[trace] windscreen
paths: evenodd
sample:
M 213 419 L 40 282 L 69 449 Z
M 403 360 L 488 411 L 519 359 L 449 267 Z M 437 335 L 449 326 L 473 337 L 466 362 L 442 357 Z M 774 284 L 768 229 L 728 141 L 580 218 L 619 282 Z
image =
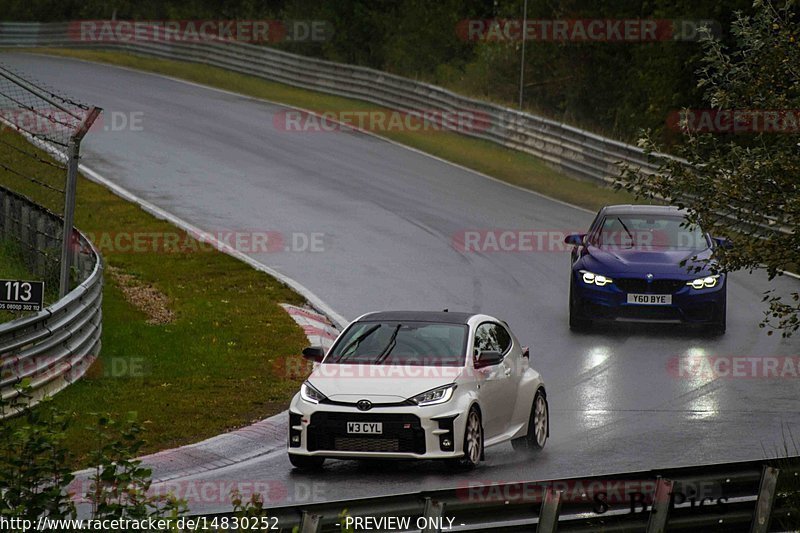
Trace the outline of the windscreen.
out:
M 410 322 L 383 321 L 379 322 L 360 322 L 350 327 L 325 360 L 325 364 L 371 364 L 437 366 L 463 366 L 465 359 L 465 349 L 467 334 L 467 325 L 421 322 Z
M 683 216 L 621 215 L 610 215 L 605 218 L 601 227 L 594 238 L 594 245 L 604 248 L 637 249 L 645 251 L 650 250 L 703 250 L 709 247 L 708 239 L 699 226 L 691 223 Z

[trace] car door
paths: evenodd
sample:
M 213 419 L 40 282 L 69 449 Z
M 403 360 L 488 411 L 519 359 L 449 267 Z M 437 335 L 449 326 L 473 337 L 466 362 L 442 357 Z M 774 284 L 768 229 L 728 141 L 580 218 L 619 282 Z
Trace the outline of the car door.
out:
M 481 323 L 476 329 L 473 344 L 473 355 L 475 359 L 480 351 L 486 350 L 497 351 L 505 355 L 503 362 L 475 370 L 480 390 L 480 401 L 483 414 L 483 422 L 486 438 L 490 439 L 504 432 L 508 426 L 513 413 L 516 402 L 517 385 L 514 380 L 519 378 L 519 372 L 514 372 L 513 362 L 508 354 L 511 350 L 512 341 L 509 333 L 502 325 L 492 322 Z

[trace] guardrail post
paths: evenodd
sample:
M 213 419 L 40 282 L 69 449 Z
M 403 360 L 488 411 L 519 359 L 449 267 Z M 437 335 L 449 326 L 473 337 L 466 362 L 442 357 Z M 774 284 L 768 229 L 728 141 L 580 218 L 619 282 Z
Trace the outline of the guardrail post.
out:
M 319 533 L 321 527 L 321 523 L 322 515 L 314 514 L 310 514 L 305 511 L 302 511 L 302 516 L 300 526 L 300 533 Z
M 671 495 L 674 482 L 659 476 L 656 481 L 656 487 L 653 499 L 653 503 L 649 517 L 646 533 L 665 533 L 671 502 Z
M 765 465 L 762 471 L 757 501 L 753 519 L 750 530 L 751 533 L 765 533 L 769 530 L 769 526 L 773 504 L 776 493 L 777 480 L 779 473 L 779 469 Z
M 423 515 L 426 519 L 425 526 L 421 529 L 421 533 L 441 533 L 441 523 L 444 512 L 444 503 L 439 501 L 435 501 L 428 497 L 426 497 L 424 506 Z
M 561 498 L 562 492 L 549 488 L 545 491 L 542 503 L 536 532 L 539 533 L 555 533 L 557 530 L 561 504 Z

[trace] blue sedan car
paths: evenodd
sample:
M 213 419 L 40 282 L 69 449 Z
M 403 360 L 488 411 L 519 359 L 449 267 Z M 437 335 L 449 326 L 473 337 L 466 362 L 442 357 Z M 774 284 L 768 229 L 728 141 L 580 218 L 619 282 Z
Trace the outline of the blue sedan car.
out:
M 727 246 L 728 241 L 711 237 L 696 225 L 688 223 L 685 211 L 670 206 L 618 205 L 601 208 L 587 234 L 571 234 L 564 241 L 573 245 L 569 302 L 570 328 L 585 329 L 595 321 L 622 321 L 688 323 L 703 325 L 712 333 L 723 334 L 726 327 L 726 274 L 715 270 L 712 256 L 717 246 Z

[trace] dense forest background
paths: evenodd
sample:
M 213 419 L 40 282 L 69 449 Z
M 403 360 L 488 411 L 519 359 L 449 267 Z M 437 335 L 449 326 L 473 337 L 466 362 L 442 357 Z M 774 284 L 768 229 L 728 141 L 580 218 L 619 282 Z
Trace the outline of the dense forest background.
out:
M 521 42 L 472 42 L 459 39 L 455 26 L 463 19 L 522 18 L 523 0 L 222 0 L 4 0 L 0 18 L 7 21 L 46 21 L 88 19 L 234 19 L 325 20 L 335 29 L 332 39 L 321 43 L 284 43 L 273 45 L 298 53 L 375 68 L 438 84 L 462 93 L 510 105 L 517 106 Z M 526 45 L 524 107 L 533 112 L 629 141 L 636 139 L 643 129 L 653 129 L 668 143 L 678 135 L 665 126 L 670 113 L 684 107 L 702 107 L 696 76 L 702 49 L 698 42 L 663 41 L 643 43 L 529 41 Z M 528 19 L 643 19 L 714 20 L 720 24 L 723 42 L 730 38 L 729 30 L 735 11 L 752 12 L 752 0 L 638 0 L 528 0 Z

